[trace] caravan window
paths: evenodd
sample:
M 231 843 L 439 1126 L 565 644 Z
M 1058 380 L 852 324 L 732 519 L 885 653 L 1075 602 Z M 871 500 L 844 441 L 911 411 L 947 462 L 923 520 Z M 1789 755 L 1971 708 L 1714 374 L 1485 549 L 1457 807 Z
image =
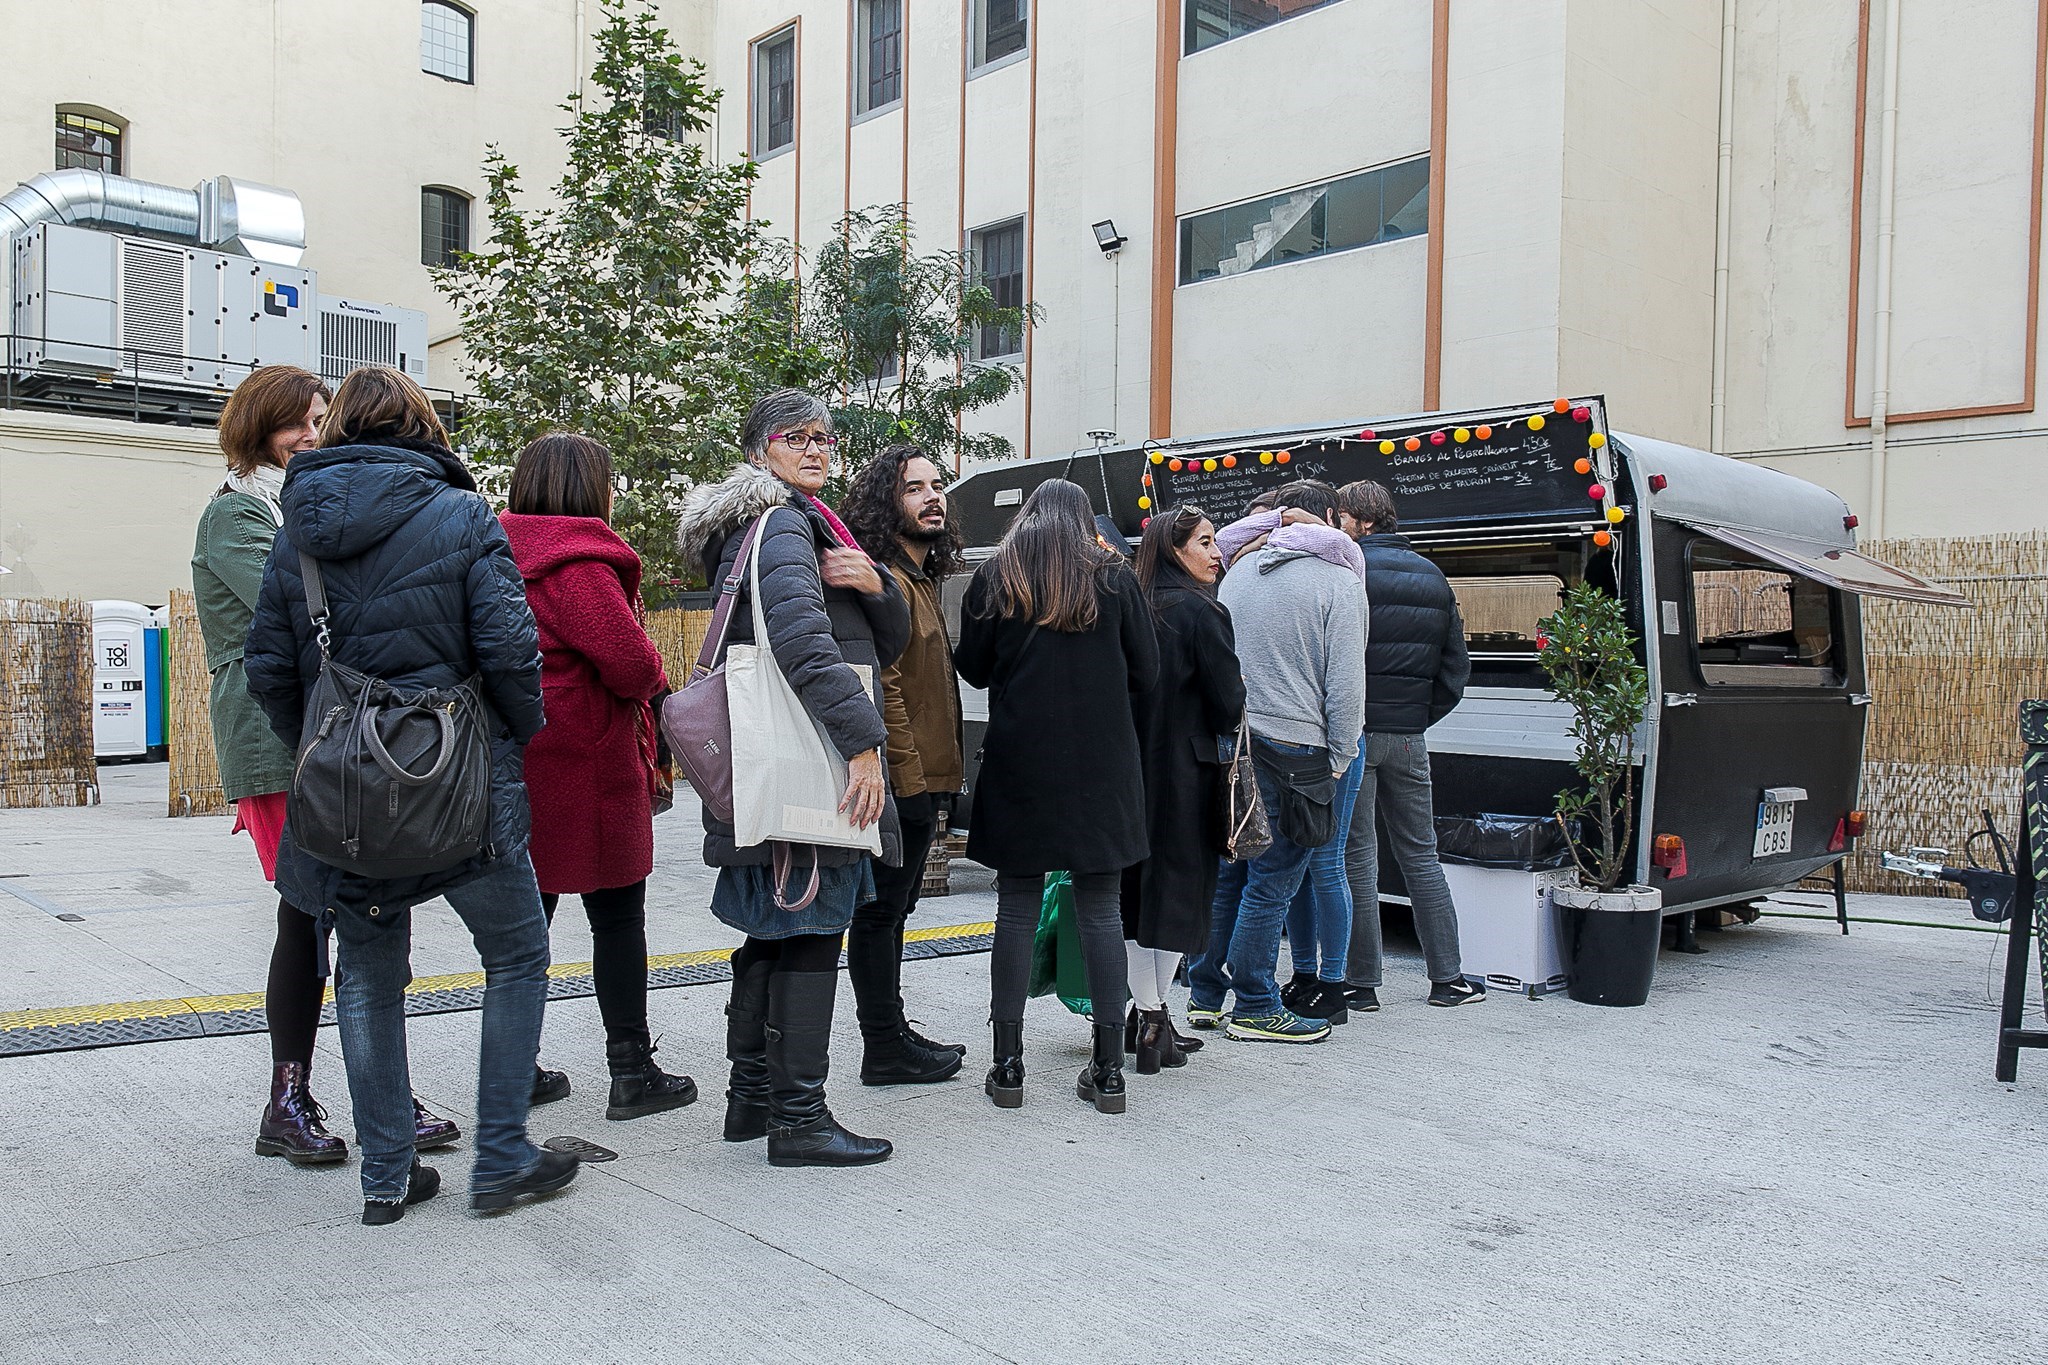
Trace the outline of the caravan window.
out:
M 1839 682 L 1832 591 L 1818 581 L 1791 573 L 1756 556 L 1706 539 L 1693 544 L 1689 553 L 1693 642 L 1703 679 L 1710 685 L 1826 687 Z
M 1538 621 L 1558 610 L 1565 590 L 1586 578 L 1591 542 L 1579 533 L 1550 537 L 1540 535 L 1456 545 L 1417 544 L 1415 548 L 1443 570 L 1456 596 L 1473 665 L 1473 685 L 1540 687 L 1546 685 L 1537 660 Z

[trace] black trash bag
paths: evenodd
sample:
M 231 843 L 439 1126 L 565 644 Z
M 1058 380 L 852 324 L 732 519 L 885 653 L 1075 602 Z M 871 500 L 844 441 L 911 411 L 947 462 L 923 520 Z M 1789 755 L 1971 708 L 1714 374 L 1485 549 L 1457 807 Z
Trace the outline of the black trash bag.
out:
M 1542 871 L 1564 867 L 1570 860 L 1568 845 L 1555 817 L 1483 813 L 1474 815 L 1435 817 L 1435 827 L 1439 855 L 1444 862 L 1496 869 Z

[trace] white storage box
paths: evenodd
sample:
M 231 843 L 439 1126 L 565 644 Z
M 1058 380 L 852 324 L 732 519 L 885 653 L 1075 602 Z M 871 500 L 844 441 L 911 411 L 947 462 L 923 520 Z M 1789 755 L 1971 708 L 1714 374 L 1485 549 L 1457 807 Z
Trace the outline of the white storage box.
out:
M 1519 991 L 1531 997 L 1563 989 L 1567 983 L 1562 961 L 1556 916 L 1550 897 L 1551 888 L 1570 878 L 1572 871 L 1531 871 L 1494 869 L 1446 862 L 1442 866 L 1456 908 L 1463 973 L 1467 979 L 1481 982 L 1490 990 Z

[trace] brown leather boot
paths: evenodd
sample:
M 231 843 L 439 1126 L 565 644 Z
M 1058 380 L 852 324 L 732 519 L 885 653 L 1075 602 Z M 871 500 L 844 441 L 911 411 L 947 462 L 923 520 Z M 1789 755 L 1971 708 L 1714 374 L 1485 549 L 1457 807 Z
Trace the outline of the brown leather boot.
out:
M 270 1101 L 262 1117 L 255 1146 L 258 1155 L 282 1156 L 295 1165 L 318 1165 L 340 1163 L 349 1157 L 345 1141 L 328 1133 L 322 1124 L 327 1114 L 307 1090 L 307 1068 L 304 1063 L 288 1062 L 274 1067 Z

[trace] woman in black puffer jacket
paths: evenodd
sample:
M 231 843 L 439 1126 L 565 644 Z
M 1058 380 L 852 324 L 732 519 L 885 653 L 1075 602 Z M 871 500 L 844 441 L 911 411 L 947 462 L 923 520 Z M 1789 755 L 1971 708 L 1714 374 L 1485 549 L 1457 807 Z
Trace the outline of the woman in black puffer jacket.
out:
M 318 560 L 329 603 L 332 657 L 401 689 L 451 688 L 478 673 L 498 727 L 493 737 L 489 835 L 484 853 L 445 872 L 394 880 L 370 880 L 325 863 L 297 847 L 289 814 L 278 854 L 277 887 L 290 903 L 333 919 L 338 943 L 336 1007 L 363 1165 L 364 1223 L 390 1223 L 438 1189 L 439 1177 L 417 1161 L 405 1035 L 404 988 L 410 980 L 410 910 L 443 895 L 471 929 L 486 971 L 471 1207 L 487 1211 L 566 1186 L 576 1172 L 576 1158 L 535 1147 L 526 1135 L 549 960 L 547 925 L 526 847 L 529 825 L 521 750 L 544 723 L 536 630 L 503 529 L 457 457 L 426 395 L 396 370 L 369 366 L 351 373 L 337 391 L 323 423 L 320 446 L 292 459 L 280 497 L 284 518 L 266 568 L 244 656 L 250 690 L 281 740 L 297 750 L 306 702 L 321 669 L 321 650 L 308 616 L 299 554 Z
M 816 495 L 828 478 L 834 441 L 827 406 L 810 394 L 785 388 L 756 401 L 741 430 L 745 462 L 723 481 L 693 490 L 682 509 L 679 542 L 685 560 L 701 564 L 709 585 L 741 572 L 727 643 L 754 642 L 750 587 L 738 558 L 746 529 L 766 513 L 760 540 L 761 596 L 774 662 L 850 768 L 843 809 L 863 829 L 880 821 L 884 861 L 900 862 L 900 836 L 881 756 L 888 733 L 880 712 L 880 670 L 901 654 L 909 635 L 909 608 L 892 576 L 879 570 Z M 824 1087 L 841 939 L 855 908 L 875 897 L 868 854 L 857 849 L 798 845 L 789 858 L 793 879 L 806 882 L 815 860 L 820 886 L 810 905 L 793 912 L 778 907 L 770 845 L 737 846 L 733 826 L 704 812 L 704 858 L 719 871 L 711 907 L 714 916 L 749 936 L 734 956 L 727 1045 L 732 1068 L 724 1136 L 730 1142 L 767 1136 L 770 1161 L 779 1166 L 868 1164 L 890 1156 L 890 1143 L 851 1134 L 836 1124 L 826 1104 Z

